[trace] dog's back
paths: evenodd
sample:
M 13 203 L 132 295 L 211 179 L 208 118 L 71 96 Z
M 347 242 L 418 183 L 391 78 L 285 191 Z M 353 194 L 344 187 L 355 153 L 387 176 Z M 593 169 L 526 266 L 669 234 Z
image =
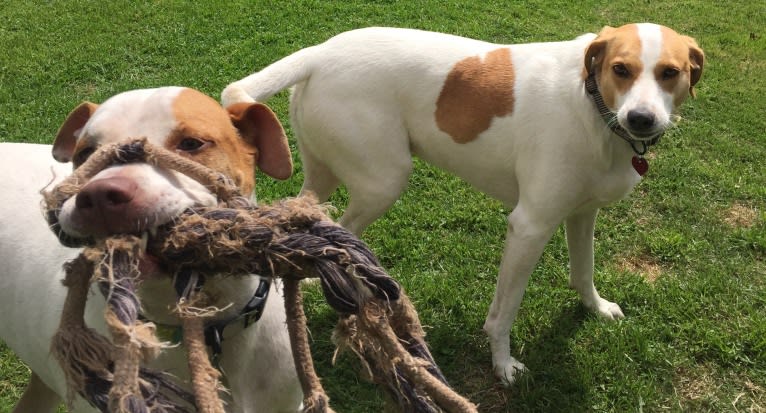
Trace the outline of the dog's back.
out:
M 501 45 L 444 34 L 409 29 L 367 28 L 343 33 L 322 44 L 301 50 L 258 72 L 228 86 L 221 95 L 224 103 L 243 100 L 264 101 L 280 90 L 295 85 L 291 101 L 291 124 L 299 143 L 308 181 L 304 186 L 324 198 L 333 190 L 338 180 L 351 187 L 373 181 L 383 186 L 379 192 L 398 193 L 411 169 L 410 156 L 414 155 L 456 174 L 481 190 L 512 206 L 518 198 L 518 186 L 515 179 L 518 154 L 523 154 L 523 169 L 529 170 L 529 164 L 545 164 L 540 158 L 562 156 L 571 149 L 548 141 L 576 134 L 583 135 L 582 128 L 572 128 L 572 124 L 583 125 L 582 118 L 593 119 L 591 104 L 576 88 L 581 82 L 582 53 L 594 34 L 563 42 Z M 356 232 L 366 223 L 350 228 Z M 381 160 L 390 166 L 380 169 Z

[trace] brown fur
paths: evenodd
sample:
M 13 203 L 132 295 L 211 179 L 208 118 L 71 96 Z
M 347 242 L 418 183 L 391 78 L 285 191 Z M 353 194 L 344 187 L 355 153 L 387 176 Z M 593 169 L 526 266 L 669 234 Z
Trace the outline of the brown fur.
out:
M 510 48 L 500 48 L 488 53 L 483 60 L 480 56 L 469 57 L 458 62 L 448 75 L 436 103 L 435 119 L 439 129 L 450 135 L 456 143 L 465 143 L 475 140 L 478 135 L 489 128 L 494 117 L 505 116 L 512 113 L 514 105 L 514 69 L 512 64 Z
M 640 73 L 643 68 L 643 64 L 639 58 L 641 46 L 636 25 L 626 25 L 618 28 L 606 27 L 602 29 L 598 36 L 590 45 L 586 51 L 585 58 L 585 67 L 596 71 L 599 80 L 598 84 L 605 103 L 610 108 L 615 107 L 615 101 L 617 96 L 625 94 L 632 86 L 635 80 L 634 76 L 623 78 L 615 75 L 612 69 L 613 65 L 622 64 L 632 73 Z
M 608 26 L 603 28 L 585 51 L 583 75 L 585 77 L 591 72 L 595 71 L 604 101 L 609 108 L 615 107 L 615 99 L 629 90 L 635 81 L 636 75 L 643 70 L 643 64 L 640 59 L 641 44 L 636 25 L 632 24 L 614 28 Z M 660 87 L 674 96 L 674 105 L 679 106 L 688 95 L 694 96 L 694 85 L 699 81 L 704 63 L 704 54 L 692 37 L 680 35 L 668 27 L 661 27 L 663 43 L 660 58 L 656 66 L 654 75 Z M 624 65 L 632 75 L 624 78 L 615 75 L 612 68 L 618 64 Z M 678 76 L 667 79 L 663 77 L 664 70 L 673 68 L 681 71 Z

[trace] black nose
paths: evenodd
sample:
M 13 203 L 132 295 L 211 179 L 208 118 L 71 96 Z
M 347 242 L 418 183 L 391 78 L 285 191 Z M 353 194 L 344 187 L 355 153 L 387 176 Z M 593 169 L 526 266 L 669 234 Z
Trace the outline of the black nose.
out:
M 654 128 L 655 122 L 655 118 L 654 113 L 645 109 L 635 109 L 629 111 L 627 115 L 627 119 L 629 127 L 631 131 L 640 132 L 645 132 L 649 131 Z

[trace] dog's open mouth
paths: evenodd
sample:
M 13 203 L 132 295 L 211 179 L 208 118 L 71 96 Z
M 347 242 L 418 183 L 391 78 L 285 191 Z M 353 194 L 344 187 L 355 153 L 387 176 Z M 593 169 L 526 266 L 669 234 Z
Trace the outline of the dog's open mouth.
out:
M 162 241 L 161 238 L 171 231 L 181 217 L 186 217 L 192 215 L 196 215 L 196 211 L 199 207 L 187 209 L 165 222 L 146 229 L 142 229 L 138 232 L 120 232 L 110 233 L 103 236 L 95 236 L 88 238 L 79 238 L 80 241 L 84 241 L 88 246 L 99 244 L 112 237 L 124 235 L 131 235 L 140 239 L 139 246 L 139 254 L 137 261 L 139 277 L 141 280 L 156 279 L 166 277 L 172 277 L 172 272 L 156 254 Z M 62 229 L 60 237 L 79 239 L 67 235 Z
M 42 192 L 44 198 L 45 216 L 51 229 L 64 246 L 75 248 L 94 245 L 99 241 L 117 234 L 134 235 L 149 240 L 162 226 L 171 225 L 181 216 L 193 212 L 195 205 L 177 206 L 183 209 L 171 210 L 159 213 L 156 211 L 133 216 L 124 222 L 106 222 L 101 225 L 82 226 L 87 229 L 81 233 L 76 221 L 67 221 L 73 213 L 66 217 L 62 215 L 66 205 L 71 205 L 72 198 L 78 195 L 86 184 L 98 173 L 112 166 L 142 163 L 175 171 L 199 183 L 210 191 L 211 199 L 206 201 L 196 200 L 205 204 L 223 199 L 234 200 L 241 197 L 238 187 L 227 177 L 198 163 L 161 148 L 149 145 L 143 137 L 129 142 L 104 146 L 94 153 L 67 178 L 50 191 Z M 151 256 L 147 253 L 146 268 L 153 267 Z M 121 214 L 113 213 L 114 218 L 122 218 Z M 61 223 L 74 224 L 70 229 Z M 75 217 L 81 221 L 86 220 L 86 217 Z M 98 218 L 98 214 L 93 215 Z

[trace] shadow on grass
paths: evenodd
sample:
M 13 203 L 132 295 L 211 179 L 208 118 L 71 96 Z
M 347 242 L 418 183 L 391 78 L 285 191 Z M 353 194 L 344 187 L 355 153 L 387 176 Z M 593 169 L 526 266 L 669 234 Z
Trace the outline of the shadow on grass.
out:
M 550 309 L 538 323 L 528 321 L 526 336 L 532 340 L 523 342 L 516 338 L 512 339 L 512 353 L 529 368 L 509 389 L 501 386 L 492 373 L 491 358 L 487 338 L 477 324 L 459 332 L 455 325 L 431 324 L 427 338 L 433 354 L 454 389 L 478 405 L 481 413 L 520 412 L 577 412 L 590 410 L 593 390 L 587 375 L 578 365 L 573 343 L 584 323 L 591 315 L 578 301 L 570 300 L 555 309 Z M 314 308 L 309 324 L 314 332 L 312 346 L 318 371 L 338 411 L 373 411 L 383 406 L 383 398 L 377 386 L 359 379 L 359 366 L 351 354 L 342 355 L 334 367 L 331 362 L 334 346 L 327 338 L 338 317 L 329 310 Z
M 488 345 L 472 346 L 464 350 L 465 361 L 462 368 L 457 366 L 449 366 L 458 370 L 448 372 L 456 389 L 479 405 L 479 410 L 486 413 L 515 412 L 576 412 L 589 410 L 589 396 L 591 390 L 577 364 L 575 356 L 571 351 L 573 340 L 589 313 L 580 303 L 560 307 L 558 314 L 551 317 L 550 322 L 543 326 L 532 326 L 532 341 L 524 343 L 513 341 L 512 354 L 525 364 L 528 370 L 509 388 L 502 387 L 492 374 Z
M 580 303 L 559 307 L 559 313 L 551 318 L 551 323 L 534 332 L 534 340 L 526 344 L 521 359 L 527 367 L 528 372 L 520 378 L 510 390 L 508 409 L 504 411 L 551 412 L 572 412 L 587 411 L 590 390 L 572 352 L 572 341 L 582 327 L 585 319 L 589 316 L 589 312 Z

